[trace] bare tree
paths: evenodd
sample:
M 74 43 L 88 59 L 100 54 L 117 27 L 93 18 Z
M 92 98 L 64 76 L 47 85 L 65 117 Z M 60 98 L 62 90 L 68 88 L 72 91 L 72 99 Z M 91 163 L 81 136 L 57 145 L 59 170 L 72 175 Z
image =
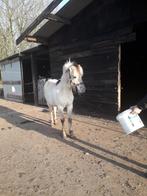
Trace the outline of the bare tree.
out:
M 15 41 L 17 38 L 26 28 L 32 21 L 35 17 L 39 15 L 42 10 L 44 9 L 44 5 L 42 0 L 1 0 L 0 3 L 0 59 L 6 57 L 15 53 L 23 50 L 31 46 L 30 45 L 30 44 L 24 42 L 17 46 L 16 45 Z M 45 4 L 46 2 L 46 0 L 45 0 Z

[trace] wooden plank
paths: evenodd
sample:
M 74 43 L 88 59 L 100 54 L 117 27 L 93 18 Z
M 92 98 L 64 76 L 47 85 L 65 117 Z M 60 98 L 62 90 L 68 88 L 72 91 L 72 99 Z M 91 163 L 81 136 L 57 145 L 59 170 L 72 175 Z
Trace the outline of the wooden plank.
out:
M 121 46 L 119 43 L 119 46 L 118 51 L 119 49 L 118 58 L 118 81 L 117 85 L 118 97 L 117 96 L 118 102 L 118 111 L 122 110 L 121 109 Z
M 38 92 L 37 85 L 37 67 L 35 61 L 35 59 L 32 53 L 31 56 L 31 61 L 32 75 L 33 87 L 34 97 L 34 101 L 35 105 L 38 105 L 38 93 L 37 90 Z
M 22 81 L 6 81 L 6 80 L 2 82 L 4 86 L 5 85 L 21 85 L 22 83 Z
M 16 95 L 9 93 L 7 94 L 7 98 L 12 99 L 10 98 L 15 99 L 22 101 L 22 96 L 20 95 Z
M 24 94 L 24 77 L 23 73 L 24 75 L 23 70 L 22 58 L 20 56 L 20 69 L 21 73 L 22 85 L 22 100 L 24 104 L 25 99 Z
M 71 24 L 70 20 L 66 19 L 62 17 L 60 17 L 57 15 L 50 14 L 46 14 L 46 17 L 45 18 L 53 21 L 62 23 L 67 24 Z

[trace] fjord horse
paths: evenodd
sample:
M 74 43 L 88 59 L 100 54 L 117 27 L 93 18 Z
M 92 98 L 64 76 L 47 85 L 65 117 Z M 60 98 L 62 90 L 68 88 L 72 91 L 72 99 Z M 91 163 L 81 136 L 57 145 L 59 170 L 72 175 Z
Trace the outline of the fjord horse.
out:
M 64 126 L 65 119 L 64 115 L 64 111 L 65 107 L 67 111 L 68 123 L 68 129 L 70 137 L 73 137 L 72 124 L 72 112 L 73 108 L 74 94 L 75 92 L 79 94 L 80 94 L 84 93 L 86 89 L 82 79 L 83 75 L 83 70 L 81 65 L 76 63 L 69 60 L 63 66 L 63 72 L 60 80 L 52 79 L 50 79 L 45 83 L 44 88 L 44 94 L 47 104 L 49 108 L 51 119 L 51 125 L 56 124 L 56 120 L 57 118 L 56 114 L 57 108 L 60 115 L 61 122 L 62 124 L 62 128 L 63 138 L 67 138 L 66 132 Z

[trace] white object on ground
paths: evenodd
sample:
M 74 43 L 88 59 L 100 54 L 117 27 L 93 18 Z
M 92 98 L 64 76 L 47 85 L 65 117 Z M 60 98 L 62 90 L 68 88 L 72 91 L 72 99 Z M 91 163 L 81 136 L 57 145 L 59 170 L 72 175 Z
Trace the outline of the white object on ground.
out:
M 131 114 L 131 109 L 127 109 L 129 110 L 126 110 L 120 113 L 116 116 L 116 118 L 119 122 L 123 129 L 126 134 L 129 134 L 143 127 L 144 127 L 144 125 L 141 119 L 138 114 Z

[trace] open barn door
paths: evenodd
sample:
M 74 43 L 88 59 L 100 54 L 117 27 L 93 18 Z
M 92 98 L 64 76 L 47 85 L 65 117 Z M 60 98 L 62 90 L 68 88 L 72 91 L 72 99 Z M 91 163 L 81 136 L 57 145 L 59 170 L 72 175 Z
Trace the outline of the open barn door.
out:
M 143 23 L 137 26 L 136 27 L 136 40 L 131 42 L 125 43 L 121 45 L 121 79 L 122 87 L 121 98 L 122 100 L 121 105 L 121 109 L 124 110 L 135 104 L 147 94 L 147 78 L 146 80 L 147 68 L 146 46 L 147 44 L 147 23 Z M 147 117 L 147 112 L 145 109 L 145 111 L 140 114 Z

